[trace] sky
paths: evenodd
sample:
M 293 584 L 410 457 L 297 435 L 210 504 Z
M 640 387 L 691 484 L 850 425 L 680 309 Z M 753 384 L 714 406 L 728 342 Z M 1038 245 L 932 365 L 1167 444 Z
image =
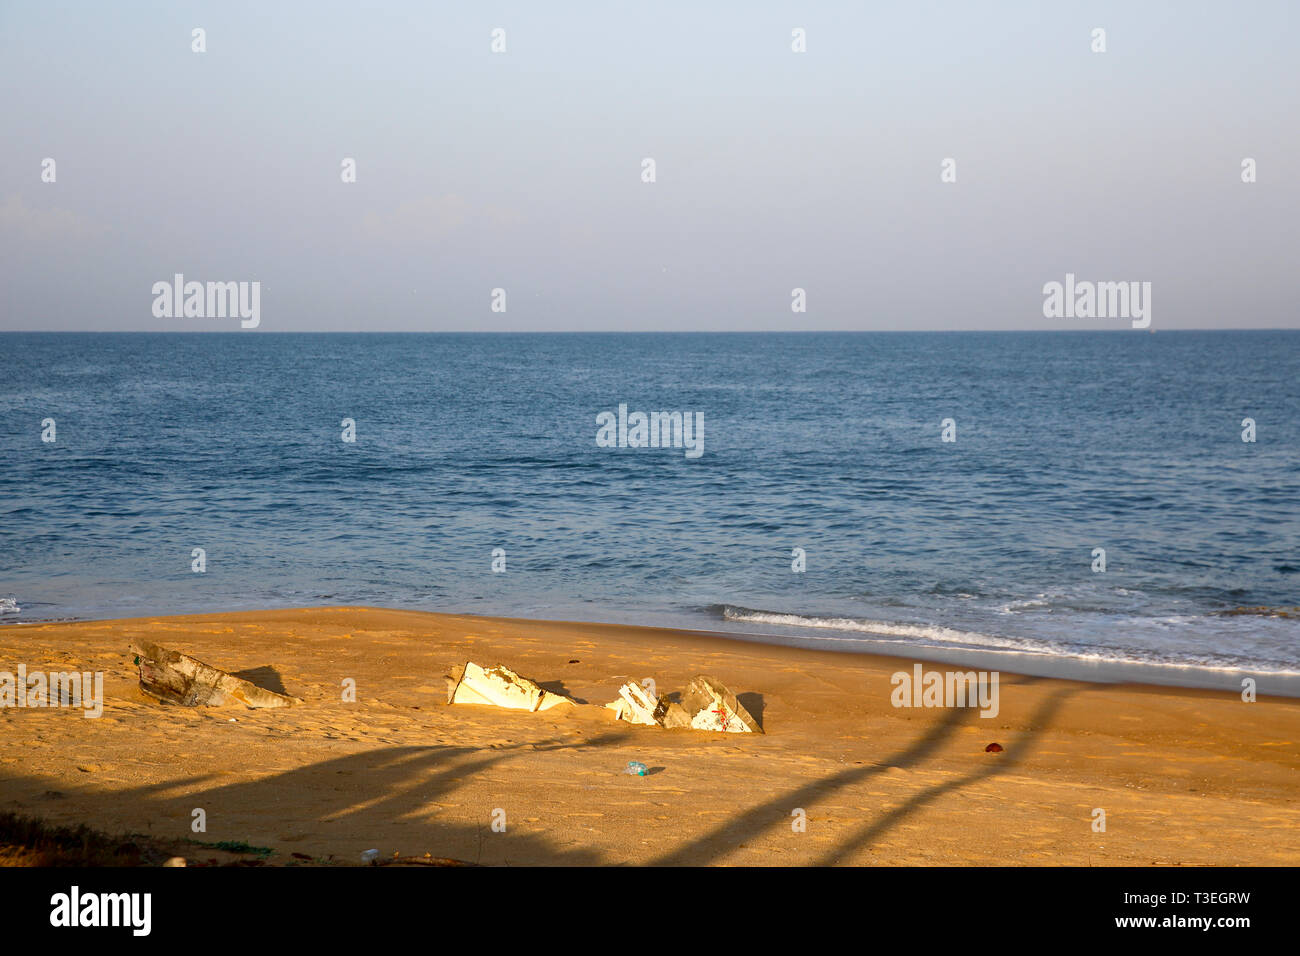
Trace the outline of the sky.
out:
M 237 319 L 155 317 L 153 285 L 181 273 L 187 281 L 260 282 L 260 331 L 643 331 L 1128 329 L 1126 319 L 1045 318 L 1043 285 L 1074 273 L 1079 280 L 1150 282 L 1152 328 L 1300 328 L 1300 9 L 1286 2 L 1068 3 L 1012 2 L 558 2 L 544 3 L 0 2 L 0 330 L 240 331 Z M 1255 159 L 1257 182 L 1242 182 L 1243 159 Z M 356 182 L 342 182 L 343 159 L 356 160 Z M 955 159 L 956 182 L 941 182 L 943 160 Z M 806 312 L 792 311 L 793 289 L 805 290 Z M 206 52 L 193 52 L 193 29 L 205 30 Z M 806 52 L 793 52 L 793 30 L 805 30 Z M 655 160 L 655 182 L 643 182 L 643 159 Z M 1093 52 L 1095 28 L 1105 29 L 1105 53 Z M 505 52 L 492 52 L 493 30 L 504 30 Z M 505 311 L 493 311 L 493 289 L 505 289 Z M 55 182 L 42 181 L 45 159 L 55 160 Z

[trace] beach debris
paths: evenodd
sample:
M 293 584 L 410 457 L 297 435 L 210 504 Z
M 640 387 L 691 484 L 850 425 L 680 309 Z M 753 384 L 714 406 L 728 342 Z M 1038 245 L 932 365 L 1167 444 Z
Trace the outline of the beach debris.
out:
M 301 703 L 300 699 L 271 691 L 184 654 L 142 641 L 131 645 L 139 671 L 140 688 L 146 693 L 160 701 L 188 706 L 219 706 L 231 703 L 240 703 L 250 708 L 272 708 Z
M 580 659 L 571 659 L 567 661 L 570 664 L 574 664 L 581 663 Z
M 679 703 L 671 701 L 667 696 L 654 697 L 640 684 L 629 682 L 620 687 L 619 698 L 605 706 L 619 719 L 636 724 L 664 727 L 668 729 L 683 728 L 732 733 L 764 733 L 758 723 L 720 680 L 700 674 L 691 680 Z
M 614 712 L 617 719 L 636 724 L 673 728 L 690 726 L 690 719 L 686 711 L 679 705 L 670 701 L 667 697 L 654 697 L 641 685 L 634 682 L 628 682 L 620 687 L 619 698 L 605 706 Z
M 648 768 L 646 764 L 638 761 L 628 761 L 625 772 L 630 775 L 645 776 L 648 772 Z
M 691 680 L 681 698 L 681 706 L 689 716 L 689 726 L 696 729 L 732 733 L 764 733 L 758 723 L 721 681 L 707 675 L 698 675 Z
M 998 753 L 1003 752 L 1004 748 L 999 743 L 993 742 L 988 745 L 985 749 L 985 752 L 992 753 Z
M 576 705 L 575 701 L 565 695 L 546 690 L 534 681 L 523 677 L 503 665 L 485 669 L 471 661 L 453 668 L 447 677 L 448 704 L 483 704 L 535 712 L 547 710 L 560 705 Z
M 379 850 L 373 848 L 362 852 L 361 854 L 361 858 L 364 863 L 374 864 L 379 855 Z

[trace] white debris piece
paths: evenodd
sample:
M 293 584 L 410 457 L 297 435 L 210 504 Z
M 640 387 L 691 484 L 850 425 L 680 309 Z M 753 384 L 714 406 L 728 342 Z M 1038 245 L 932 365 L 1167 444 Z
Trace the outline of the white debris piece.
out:
M 188 706 L 208 705 L 213 706 L 240 703 L 250 708 L 273 708 L 302 703 L 300 699 L 264 688 L 184 654 L 144 641 L 139 641 L 131 645 L 138 668 L 140 687 L 145 692 L 160 701 Z
M 634 682 L 628 682 L 619 689 L 620 698 L 605 706 L 615 712 L 616 718 L 636 724 L 672 728 L 689 726 L 688 714 L 678 705 L 672 702 L 666 697 L 653 698 L 643 686 Z
M 690 726 L 696 729 L 719 732 L 738 733 L 764 733 L 757 722 L 722 683 L 715 678 L 701 675 L 692 679 L 682 696 L 681 705 L 690 717 Z
M 503 665 L 485 669 L 471 661 L 464 665 L 455 667 L 447 677 L 449 704 L 472 704 L 489 705 L 532 712 L 544 711 L 556 706 L 577 703 L 570 698 L 544 689 L 535 682 L 519 675 Z
M 628 682 L 619 689 L 620 698 L 606 706 L 614 710 L 618 719 L 640 725 L 659 725 L 660 721 L 656 719 L 655 712 L 659 702 L 652 698 L 645 689 L 635 682 Z

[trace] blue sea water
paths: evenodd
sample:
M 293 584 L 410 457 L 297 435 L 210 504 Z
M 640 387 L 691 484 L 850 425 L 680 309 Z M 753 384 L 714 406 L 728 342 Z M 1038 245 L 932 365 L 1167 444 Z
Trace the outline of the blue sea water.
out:
M 517 334 L 0 334 L 0 622 L 310 605 L 370 605 L 498 615 L 682 626 L 800 644 L 971 662 L 1030 672 L 1226 686 L 1251 673 L 1280 693 L 1300 693 L 1300 619 L 1223 611 L 1300 605 L 1300 331 L 1142 332 L 1099 333 Z M 702 412 L 704 451 L 597 447 L 597 414 L 628 410 Z M 192 548 L 206 549 L 206 573 L 191 572 Z M 342 419 L 356 420 L 356 443 L 340 441 Z M 1242 442 L 1242 419 L 1256 420 L 1257 442 Z M 492 573 L 493 548 L 505 549 L 506 573 Z M 806 550 L 806 572 L 792 572 L 792 549 Z M 57 441 L 40 440 L 44 418 L 56 420 Z M 940 441 L 945 418 L 956 421 L 956 442 Z M 1094 548 L 1106 549 L 1105 573 L 1094 572 Z

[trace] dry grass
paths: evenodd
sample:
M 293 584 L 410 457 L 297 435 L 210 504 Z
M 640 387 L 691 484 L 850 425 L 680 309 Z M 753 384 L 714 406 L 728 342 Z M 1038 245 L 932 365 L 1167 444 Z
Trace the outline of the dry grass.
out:
M 185 857 L 190 866 L 233 865 L 261 865 L 271 851 L 255 847 L 206 845 L 192 841 L 169 841 L 138 834 L 110 835 L 86 826 L 55 826 L 42 820 L 11 813 L 0 813 L 0 866 L 33 867 L 114 867 L 159 866 L 172 857 Z
M 0 867 L 114 867 L 159 866 L 172 857 L 184 857 L 188 866 L 260 866 L 264 865 L 311 866 L 359 865 L 333 859 L 315 859 L 299 853 L 277 858 L 273 849 L 232 842 L 211 843 L 189 840 L 164 840 L 140 834 L 112 836 L 87 826 L 56 826 L 41 820 L 12 813 L 0 813 Z M 474 866 L 464 861 L 426 854 L 422 857 L 399 856 L 374 861 L 376 866 Z
M 137 837 L 113 837 L 83 825 L 74 827 L 49 825 L 43 821 L 10 813 L 0 813 L 0 866 L 135 866 L 160 864 L 173 854 L 163 852 L 159 842 Z

